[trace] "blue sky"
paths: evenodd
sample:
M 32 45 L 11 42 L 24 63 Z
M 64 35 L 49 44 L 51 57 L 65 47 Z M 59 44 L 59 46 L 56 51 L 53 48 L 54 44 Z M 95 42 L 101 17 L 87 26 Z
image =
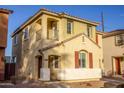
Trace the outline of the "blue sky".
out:
M 101 12 L 105 13 L 104 14 L 105 27 L 105 31 L 110 31 L 116 29 L 123 29 L 124 27 L 124 6 L 116 6 L 118 5 L 114 6 L 73 6 L 75 5 L 69 6 L 53 6 L 55 5 L 49 6 L 42 5 L 40 6 L 34 5 L 30 6 L 26 5 L 28 6 L 23 6 L 15 5 L 17 6 L 10 5 L 12 6 L 7 5 L 9 6 L 4 6 L 0 5 L 0 8 L 4 8 L 9 9 L 14 11 L 14 13 L 9 16 L 9 27 L 8 31 L 9 29 L 8 36 L 8 46 L 6 50 L 6 55 L 11 55 L 12 44 L 10 43 L 12 43 L 11 38 L 11 33 L 18 27 L 27 19 L 35 13 L 41 8 L 46 8 L 53 11 L 58 12 L 65 12 L 70 14 L 76 16 L 87 19 L 93 21 L 101 22 Z M 101 25 L 96 28 L 99 30 L 101 30 Z

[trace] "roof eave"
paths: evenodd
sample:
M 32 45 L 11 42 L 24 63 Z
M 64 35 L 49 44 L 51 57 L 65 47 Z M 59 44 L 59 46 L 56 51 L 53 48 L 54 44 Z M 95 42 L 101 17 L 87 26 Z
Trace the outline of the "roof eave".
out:
M 40 14 L 44 13 L 49 14 L 51 14 L 59 17 L 65 17 L 72 18 L 76 20 L 90 24 L 95 25 L 93 26 L 98 26 L 100 23 L 88 21 L 88 20 L 83 19 L 73 16 L 71 16 L 66 14 L 62 14 L 64 16 L 60 16 L 62 15 L 59 13 L 50 11 L 46 9 L 41 9 L 31 17 L 18 28 L 12 33 L 11 37 L 12 37 L 22 29 L 34 19 Z
M 4 9 L 5 8 L 0 8 L 0 12 L 3 13 L 8 14 L 12 14 L 14 12 L 12 10 Z

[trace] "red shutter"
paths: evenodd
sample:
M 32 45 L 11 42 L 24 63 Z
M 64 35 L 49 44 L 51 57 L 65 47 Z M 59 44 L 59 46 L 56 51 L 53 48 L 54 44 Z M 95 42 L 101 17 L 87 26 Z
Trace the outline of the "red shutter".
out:
M 75 68 L 78 68 L 79 66 L 79 56 L 78 51 L 75 51 Z
M 93 57 L 92 53 L 89 53 L 89 68 L 93 68 Z
M 98 44 L 99 43 L 98 38 L 98 34 L 96 34 L 96 43 Z

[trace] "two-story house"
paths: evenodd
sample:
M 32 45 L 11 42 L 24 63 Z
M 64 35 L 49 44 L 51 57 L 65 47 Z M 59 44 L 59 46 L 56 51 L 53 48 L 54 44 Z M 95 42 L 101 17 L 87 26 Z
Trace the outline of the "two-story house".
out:
M 103 52 L 104 58 L 104 63 L 105 71 L 105 75 L 110 76 L 119 76 L 123 74 L 124 74 L 124 29 L 117 29 L 119 30 L 115 30 L 104 34 L 103 39 L 103 48 L 104 54 Z
M 35 15 L 30 18 L 17 29 L 12 34 L 12 38 L 13 42 L 12 47 L 12 51 L 13 61 L 15 61 L 17 65 L 16 66 L 17 70 L 16 71 L 16 75 L 19 76 L 25 77 L 28 79 L 40 79 L 42 80 L 46 78 L 50 78 L 50 80 L 83 80 L 100 79 L 102 74 L 101 71 L 103 68 L 103 62 L 102 64 L 103 58 L 102 37 L 102 33 L 96 30 L 96 26 L 100 25 L 98 24 L 100 23 L 90 21 L 80 18 L 64 13 L 58 13 L 50 11 L 45 9 L 40 9 Z
M 0 8 L 0 80 L 4 80 L 5 66 L 4 67 L 5 64 L 4 63 L 5 49 L 7 46 L 7 40 L 8 26 L 8 17 L 11 12 L 12 14 L 12 11 L 5 9 Z

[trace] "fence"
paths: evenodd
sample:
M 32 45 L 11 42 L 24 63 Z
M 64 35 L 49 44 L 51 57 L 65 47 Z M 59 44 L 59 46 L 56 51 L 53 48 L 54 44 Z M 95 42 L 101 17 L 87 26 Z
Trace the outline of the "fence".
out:
M 11 76 L 14 76 L 15 74 L 15 63 L 5 63 L 5 80 L 9 80 Z

